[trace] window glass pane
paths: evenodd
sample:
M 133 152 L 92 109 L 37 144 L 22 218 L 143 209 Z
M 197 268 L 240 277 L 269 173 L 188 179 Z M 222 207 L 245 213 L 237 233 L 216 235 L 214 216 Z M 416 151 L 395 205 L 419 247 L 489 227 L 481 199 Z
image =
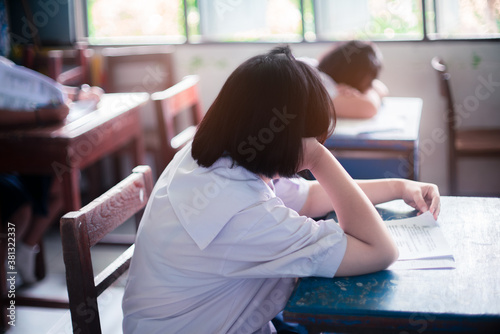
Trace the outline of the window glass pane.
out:
M 203 41 L 273 41 L 277 42 L 284 41 L 290 42 L 302 40 L 302 21 L 299 0 L 198 0 L 198 4 L 200 16 L 200 28 Z
M 198 8 L 198 0 L 186 0 L 186 9 L 188 32 L 188 38 L 189 42 L 196 43 L 201 41 L 200 26 L 200 16 Z
M 122 44 L 137 43 L 154 43 L 165 42 L 178 43 L 185 42 L 183 0 L 87 0 L 89 39 L 90 43 L 118 43 Z
M 435 22 L 436 24 L 435 15 L 434 4 L 434 0 L 425 0 L 425 7 L 426 11 L 425 15 L 426 25 L 426 29 L 427 37 L 436 33 L 436 29 Z
M 302 1 L 303 7 L 303 11 L 304 33 L 304 39 L 307 41 L 315 41 L 316 39 L 315 21 L 314 14 L 314 9 L 313 0 L 304 0 Z
M 430 30 L 430 37 L 451 39 L 458 38 L 500 38 L 500 0 L 435 0 L 435 13 L 427 13 L 427 15 L 435 16 L 435 26 L 434 30 Z
M 387 40 L 414 40 L 423 38 L 422 7 L 420 0 L 353 0 L 349 1 L 337 0 L 315 0 L 316 26 L 316 34 L 319 40 L 348 40 L 352 39 Z

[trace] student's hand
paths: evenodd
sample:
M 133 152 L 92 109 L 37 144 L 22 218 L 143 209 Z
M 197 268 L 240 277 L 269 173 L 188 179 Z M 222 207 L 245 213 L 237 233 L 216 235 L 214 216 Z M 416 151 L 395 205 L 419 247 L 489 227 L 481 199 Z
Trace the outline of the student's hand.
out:
M 86 86 L 86 88 L 81 90 L 78 96 L 79 101 L 80 100 L 92 100 L 96 102 L 96 103 L 99 102 L 101 97 L 104 93 L 103 89 L 97 86 Z
M 374 79 L 372 82 L 372 89 L 382 98 L 388 95 L 389 94 L 389 90 L 387 86 L 381 81 L 377 79 Z
M 64 90 L 68 96 L 72 101 L 85 100 L 92 100 L 96 102 L 99 102 L 101 98 L 104 93 L 103 89 L 97 86 L 89 86 L 87 83 L 79 87 L 67 86 L 63 86 Z
M 317 139 L 313 137 L 312 137 L 302 139 L 303 159 L 302 163 L 298 171 L 309 169 L 313 169 L 316 164 L 320 163 L 321 155 L 324 154 L 325 147 L 320 143 L 319 143 Z
M 411 206 L 420 212 L 419 214 L 430 211 L 433 215 L 436 220 L 440 211 L 440 196 L 438 188 L 435 184 L 419 182 L 409 180 L 405 180 L 403 183 L 402 194 L 401 198 L 405 201 L 405 203 Z

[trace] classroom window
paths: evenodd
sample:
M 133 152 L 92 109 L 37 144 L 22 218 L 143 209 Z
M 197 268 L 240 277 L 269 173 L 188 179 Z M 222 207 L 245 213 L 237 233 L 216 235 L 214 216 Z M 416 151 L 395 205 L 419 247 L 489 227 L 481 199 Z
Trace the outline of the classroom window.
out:
M 500 38 L 500 0 L 296 0 L 95 0 L 86 0 L 89 42 L 96 44 L 172 43 L 237 42 L 297 42 L 336 41 L 356 39 L 382 41 L 440 39 L 471 39 Z
M 197 0 L 197 7 L 199 14 L 199 36 L 191 35 L 190 37 L 196 38 L 200 41 L 226 41 L 251 42 L 257 41 L 284 42 L 296 42 L 302 40 L 302 16 L 299 0 L 254 0 L 250 1 L 240 0 Z
M 401 0 L 397 1 L 389 0 L 353 0 L 349 1 L 337 0 L 315 0 L 316 32 L 318 39 L 323 40 L 347 40 L 352 39 L 375 40 L 417 40 L 423 38 L 422 10 L 422 5 L 420 0 Z
M 105 43 L 110 44 L 118 43 L 123 44 L 146 43 L 183 43 L 186 39 L 183 1 L 173 0 L 87 0 L 87 12 L 89 41 L 94 44 L 101 44 Z
M 438 39 L 466 39 L 489 38 L 500 38 L 500 0 L 439 0 L 431 1 L 427 0 L 426 20 L 429 33 L 429 38 Z

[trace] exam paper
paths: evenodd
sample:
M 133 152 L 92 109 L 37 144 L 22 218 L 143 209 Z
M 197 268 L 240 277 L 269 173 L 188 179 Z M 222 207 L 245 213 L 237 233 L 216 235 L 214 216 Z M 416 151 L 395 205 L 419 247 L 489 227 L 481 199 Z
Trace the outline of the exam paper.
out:
M 402 117 L 394 117 L 394 115 L 389 114 L 385 114 L 381 112 L 369 119 L 348 119 L 340 118 L 336 120 L 335 135 L 347 135 L 354 136 L 364 134 L 381 132 L 404 131 L 405 127 L 406 119 Z
M 398 220 L 384 221 L 397 246 L 400 254 L 398 260 L 388 269 L 419 269 L 442 268 L 455 268 L 454 257 L 438 223 L 434 219 L 430 211 L 419 216 Z

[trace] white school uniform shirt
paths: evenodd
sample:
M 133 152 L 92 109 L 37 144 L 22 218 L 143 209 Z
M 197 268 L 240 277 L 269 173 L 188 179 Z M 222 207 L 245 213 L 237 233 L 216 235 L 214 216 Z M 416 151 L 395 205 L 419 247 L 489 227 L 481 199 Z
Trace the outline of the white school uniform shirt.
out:
M 0 56 L 0 109 L 7 109 L 13 111 L 20 111 L 33 110 L 41 106 L 63 104 L 67 97 L 63 90 L 62 85 L 42 74 L 24 67 L 15 64 L 7 58 Z
M 332 100 L 339 95 L 337 87 L 337 84 L 330 76 L 323 72 L 318 69 L 319 63 L 316 59 L 308 57 L 298 57 L 297 60 L 302 62 L 305 63 L 310 66 L 315 70 L 327 92 Z
M 269 186 L 259 177 L 240 166 L 234 165 L 230 158 L 221 158 L 209 168 L 200 167 L 191 156 L 191 146 L 187 145 L 174 158 L 157 181 L 138 230 L 135 251 L 132 260 L 122 305 L 124 314 L 123 327 L 124 334 L 141 333 L 270 333 L 269 321 L 283 309 L 292 291 L 297 277 L 312 276 L 333 277 L 344 255 L 347 243 L 345 234 L 333 220 L 315 221 L 297 213 L 305 202 L 310 187 L 304 179 L 282 179 Z

